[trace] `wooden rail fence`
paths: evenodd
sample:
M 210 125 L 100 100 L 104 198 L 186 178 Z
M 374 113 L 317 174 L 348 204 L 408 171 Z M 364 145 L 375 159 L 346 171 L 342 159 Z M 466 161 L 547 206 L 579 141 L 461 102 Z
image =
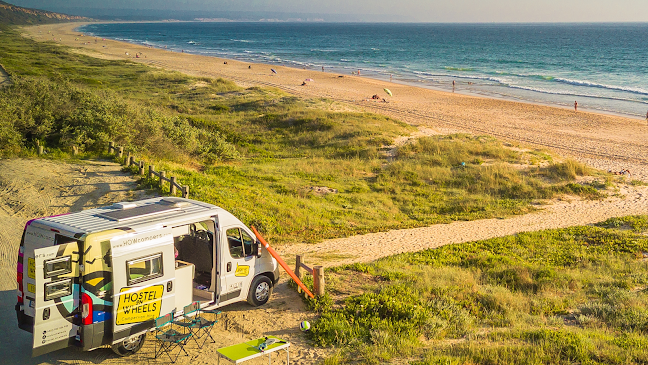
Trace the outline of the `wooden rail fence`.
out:
M 296 276 L 301 280 L 301 269 L 305 270 L 313 276 L 313 295 L 318 296 L 324 295 L 325 291 L 324 270 L 323 266 L 314 266 L 311 268 L 305 264 L 304 259 L 306 258 L 302 255 L 297 255 L 296 258 L 295 270 L 294 271 Z M 303 291 L 298 287 L 298 293 Z
M 159 186 L 162 191 L 164 191 L 166 186 L 165 182 L 169 182 L 169 191 L 170 195 L 176 195 L 179 190 L 183 198 L 189 198 L 189 186 L 180 184 L 174 176 L 167 178 L 165 171 L 155 171 L 154 165 L 148 165 L 148 178 L 152 180 L 156 177 L 159 178 Z M 145 175 L 145 160 L 136 161 L 134 155 L 133 157 L 129 151 L 124 158 L 124 148 L 120 146 L 115 146 L 115 143 L 111 141 L 108 147 L 108 154 L 114 154 L 119 160 L 123 159 L 122 164 L 128 167 L 133 166 L 138 166 L 139 170 L 138 171 L 139 175 Z
M 39 156 L 42 155 L 46 153 L 43 144 L 42 146 L 40 140 L 36 140 L 35 143 L 36 143 L 37 151 Z M 72 147 L 71 145 L 73 155 L 77 155 L 79 151 L 78 148 L 78 146 L 74 145 Z

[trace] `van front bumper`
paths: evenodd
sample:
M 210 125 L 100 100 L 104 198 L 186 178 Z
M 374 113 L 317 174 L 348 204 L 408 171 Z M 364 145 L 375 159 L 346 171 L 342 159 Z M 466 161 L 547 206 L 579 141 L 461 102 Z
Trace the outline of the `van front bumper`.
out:
M 278 282 L 280 277 L 280 272 L 278 264 L 273 273 L 273 278 L 272 282 L 274 287 Z

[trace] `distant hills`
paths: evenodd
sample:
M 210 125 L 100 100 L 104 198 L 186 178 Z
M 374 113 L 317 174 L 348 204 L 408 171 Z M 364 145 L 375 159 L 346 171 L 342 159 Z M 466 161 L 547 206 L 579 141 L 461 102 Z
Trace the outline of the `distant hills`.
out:
M 69 15 L 34 9 L 24 8 L 0 1 L 0 24 L 9 25 L 19 25 L 40 24 L 75 21 L 87 21 L 91 19 L 85 17 Z

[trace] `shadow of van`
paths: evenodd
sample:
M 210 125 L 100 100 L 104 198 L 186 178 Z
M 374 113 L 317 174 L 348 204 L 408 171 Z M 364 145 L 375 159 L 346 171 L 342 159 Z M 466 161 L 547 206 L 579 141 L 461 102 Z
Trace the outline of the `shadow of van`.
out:
M 106 360 L 112 364 L 129 364 L 138 359 L 128 358 L 117 358 L 110 348 L 103 349 L 99 349 L 89 352 L 84 352 L 75 348 L 69 348 L 60 350 L 34 358 L 31 357 L 32 349 L 32 334 L 18 328 L 16 313 L 14 309 L 17 298 L 15 290 L 0 291 L 0 363 L 5 364 L 35 365 L 42 364 L 69 365 L 71 360 L 96 364 L 102 363 Z

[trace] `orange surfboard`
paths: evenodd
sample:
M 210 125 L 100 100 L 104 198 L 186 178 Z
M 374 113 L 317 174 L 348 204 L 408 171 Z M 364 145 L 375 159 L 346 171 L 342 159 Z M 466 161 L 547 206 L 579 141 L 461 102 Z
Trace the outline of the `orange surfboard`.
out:
M 280 265 L 298 285 L 301 289 L 305 291 L 312 299 L 314 296 L 295 274 L 286 263 L 278 254 L 265 240 L 252 225 L 252 230 L 257 238 L 264 246 L 268 251 L 277 261 Z

